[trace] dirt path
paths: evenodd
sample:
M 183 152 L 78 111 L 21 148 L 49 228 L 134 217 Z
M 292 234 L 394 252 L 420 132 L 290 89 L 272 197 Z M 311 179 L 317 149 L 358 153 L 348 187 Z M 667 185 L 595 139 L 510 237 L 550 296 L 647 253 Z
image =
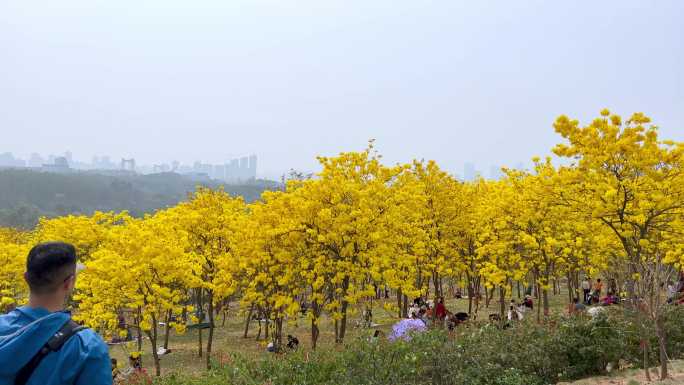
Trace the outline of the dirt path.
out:
M 648 384 L 659 385 L 684 385 L 684 361 L 680 360 L 671 362 L 670 371 L 671 378 L 663 381 L 658 381 L 658 372 L 656 368 L 651 368 L 652 377 L 653 381 L 650 382 L 646 381 L 643 370 L 631 369 L 614 373 L 614 375 L 589 378 L 570 383 L 561 383 L 567 385 L 644 385 Z

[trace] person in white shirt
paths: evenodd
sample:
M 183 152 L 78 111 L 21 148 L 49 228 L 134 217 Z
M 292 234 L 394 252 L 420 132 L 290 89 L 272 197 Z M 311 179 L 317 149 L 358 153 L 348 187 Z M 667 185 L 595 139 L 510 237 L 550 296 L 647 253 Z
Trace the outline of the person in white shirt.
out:
M 590 295 L 592 285 L 591 284 L 591 279 L 587 277 L 581 282 L 581 287 L 583 291 L 584 297 L 583 301 L 586 305 L 589 301 L 589 293 Z
M 518 310 L 515 306 L 511 305 L 508 312 L 507 317 L 508 321 L 518 321 L 523 319 L 523 314 L 520 312 Z

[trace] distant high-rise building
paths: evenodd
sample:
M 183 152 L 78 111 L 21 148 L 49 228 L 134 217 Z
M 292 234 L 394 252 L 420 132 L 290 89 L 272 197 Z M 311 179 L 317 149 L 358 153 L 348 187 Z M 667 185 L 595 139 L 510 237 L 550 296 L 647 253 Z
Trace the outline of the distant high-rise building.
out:
M 41 170 L 46 172 L 63 173 L 67 173 L 72 171 L 69 165 L 68 159 L 65 157 L 55 157 L 53 163 L 43 164 Z
M 498 180 L 502 178 L 503 174 L 502 170 L 501 172 L 501 167 L 495 165 L 490 167 L 490 178 L 493 180 Z
M 155 164 L 154 166 L 153 164 L 152 171 L 154 173 L 160 173 L 167 172 L 170 170 L 170 166 L 167 164 Z
M 128 159 L 122 158 L 121 161 L 121 170 L 130 171 L 132 172 L 136 170 L 136 162 L 134 158 Z
M 26 165 L 26 161 L 18 158 L 15 158 L 13 154 L 8 152 L 0 154 L 0 167 L 25 167 Z
M 256 179 L 257 167 L 257 156 L 255 155 L 251 155 L 249 158 L 249 163 L 250 177 Z
M 240 158 L 240 165 L 239 180 L 242 181 L 249 179 L 249 158 L 247 157 L 244 157 Z
M 41 167 L 45 162 L 45 161 L 40 154 L 36 153 L 32 153 L 29 160 L 29 166 L 32 167 Z
M 224 180 L 226 179 L 226 175 L 225 171 L 226 169 L 224 165 L 215 165 L 213 168 L 212 178 L 220 180 Z
M 64 155 L 64 157 L 67 161 L 69 165 L 72 165 L 73 163 L 73 156 L 72 152 L 68 151 L 66 151 Z
M 227 170 L 226 171 L 226 180 L 232 182 L 234 182 L 238 180 L 240 176 L 239 173 L 240 172 L 239 167 L 240 169 L 239 160 L 237 159 L 233 159 L 230 163 Z
M 464 180 L 467 181 L 471 181 L 475 179 L 477 172 L 473 163 L 465 163 L 464 168 Z

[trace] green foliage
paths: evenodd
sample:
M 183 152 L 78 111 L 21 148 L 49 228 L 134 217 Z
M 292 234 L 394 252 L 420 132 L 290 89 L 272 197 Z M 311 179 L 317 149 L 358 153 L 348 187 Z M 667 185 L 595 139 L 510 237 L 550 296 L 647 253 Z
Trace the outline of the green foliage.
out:
M 89 214 L 95 211 L 127 211 L 134 216 L 141 216 L 161 208 L 173 205 L 186 198 L 188 193 L 195 191 L 198 183 L 175 173 L 166 173 L 146 175 L 103 175 L 88 173 L 59 174 L 22 170 L 0 170 L 0 226 L 6 226 L 27 229 L 33 228 L 42 216 L 51 217 L 72 214 Z M 256 181 L 249 184 L 239 185 L 225 185 L 223 189 L 232 195 L 240 195 L 248 202 L 256 200 L 264 190 L 277 188 L 275 182 L 263 181 Z M 218 184 L 214 182 L 201 184 L 216 189 Z
M 456 336 L 437 331 L 417 335 L 409 342 L 370 341 L 366 338 L 360 338 L 339 351 L 322 350 L 305 354 L 299 352 L 276 357 L 270 355 L 257 359 L 236 355 L 227 363 L 198 378 L 175 375 L 160 379 L 158 384 L 169 385 L 192 384 L 273 385 L 357 385 L 404 384 L 539 385 L 571 380 L 603 373 L 608 363 L 626 362 L 631 365 L 639 365 L 641 356 L 630 348 L 638 338 L 633 325 L 618 307 L 593 318 L 586 316 L 552 319 L 546 327 L 527 320 L 505 330 L 489 325 L 473 326 L 460 330 Z M 673 307 L 668 316 L 666 325 L 670 338 L 669 353 L 672 359 L 684 355 L 684 310 L 680 307 Z

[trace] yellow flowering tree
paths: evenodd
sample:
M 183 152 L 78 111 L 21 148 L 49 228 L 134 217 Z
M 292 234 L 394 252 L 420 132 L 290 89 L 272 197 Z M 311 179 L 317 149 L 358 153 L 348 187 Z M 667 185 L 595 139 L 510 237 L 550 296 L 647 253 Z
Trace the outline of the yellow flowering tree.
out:
M 296 320 L 300 307 L 298 297 L 307 286 L 300 273 L 301 262 L 298 250 L 303 234 L 298 228 L 291 215 L 296 209 L 293 204 L 295 202 L 290 195 L 280 192 L 265 192 L 262 197 L 262 201 L 251 205 L 249 219 L 243 222 L 236 247 L 238 258 L 239 276 L 242 282 L 242 306 L 256 306 L 268 317 L 273 320 L 275 326 L 272 340 L 277 351 L 282 348 L 283 322 L 288 317 Z M 229 271 L 229 266 L 220 271 Z
M 371 146 L 363 152 L 343 153 L 336 157 L 318 157 L 323 169 L 315 179 L 302 182 L 292 193 L 298 196 L 300 219 L 305 236 L 304 243 L 313 255 L 302 273 L 310 284 L 314 335 L 317 329 L 316 323 L 322 310 L 328 310 L 334 322 L 336 342 L 341 343 L 345 337 L 349 307 L 361 299 L 375 295 L 369 268 L 377 258 L 382 258 L 391 249 L 386 246 L 386 229 L 381 224 L 388 209 L 388 186 L 399 169 L 384 167 Z
M 107 238 L 107 232 L 114 226 L 123 224 L 129 216 L 127 212 L 122 212 L 118 213 L 112 212 L 96 212 L 89 216 L 83 215 L 71 215 L 54 218 L 41 218 L 37 227 L 32 234 L 33 242 L 60 241 L 69 243 L 75 246 L 78 255 L 79 261 L 84 262 L 88 260 L 91 256 Z
M 204 312 L 205 303 L 209 329 L 206 348 L 206 367 L 210 367 L 211 354 L 215 325 L 215 306 L 235 293 L 237 282 L 232 275 L 236 265 L 235 241 L 243 219 L 247 212 L 245 204 L 241 197 L 234 198 L 224 191 L 200 188 L 187 201 L 165 211 L 162 216 L 170 231 L 185 240 L 186 258 L 192 261 L 198 268 L 192 271 L 196 273 L 197 303 L 201 316 Z M 202 356 L 202 332 L 199 328 L 199 355 Z
M 681 231 L 681 219 L 684 214 L 684 144 L 659 140 L 656 126 L 650 125 L 651 119 L 641 113 L 635 113 L 626 121 L 607 110 L 603 110 L 600 117 L 593 120 L 589 125 L 581 127 L 578 121 L 561 115 L 554 124 L 556 131 L 568 142 L 555 146 L 554 151 L 557 155 L 572 158 L 577 171 L 577 193 L 566 198 L 578 210 L 590 213 L 593 218 L 611 230 L 615 238 L 622 245 L 624 261 L 628 269 L 627 290 L 630 299 L 633 303 L 642 297 L 641 306 L 652 320 L 659 338 L 661 371 L 661 378 L 667 377 L 667 364 L 666 339 L 663 323 L 663 310 L 660 288 L 681 262 L 672 236 Z
M 26 259 L 30 246 L 26 241 L 26 234 L 13 229 L 5 228 L 0 228 L 0 313 L 4 313 L 12 307 L 22 303 L 26 300 L 28 293 L 28 289 L 23 276 L 25 269 Z
M 118 315 L 125 310 L 134 312 L 134 325 L 147 335 L 150 341 L 156 374 L 161 375 L 160 361 L 157 350 L 159 345 L 158 325 L 161 320 L 170 321 L 167 317 L 169 313 L 176 317 L 189 310 L 184 301 L 184 287 L 192 287 L 198 284 L 194 279 L 196 267 L 184 252 L 183 239 L 173 236 L 166 221 L 153 217 L 142 219 L 125 218 L 125 225 L 112 228 L 98 250 L 94 252 L 86 262 L 86 269 L 79 274 L 77 281 L 78 292 L 75 298 L 79 304 L 79 311 L 75 314 L 75 318 L 85 321 L 88 325 L 109 335 L 122 332 L 118 327 Z M 186 324 L 174 321 L 172 325 L 179 332 L 183 332 Z

